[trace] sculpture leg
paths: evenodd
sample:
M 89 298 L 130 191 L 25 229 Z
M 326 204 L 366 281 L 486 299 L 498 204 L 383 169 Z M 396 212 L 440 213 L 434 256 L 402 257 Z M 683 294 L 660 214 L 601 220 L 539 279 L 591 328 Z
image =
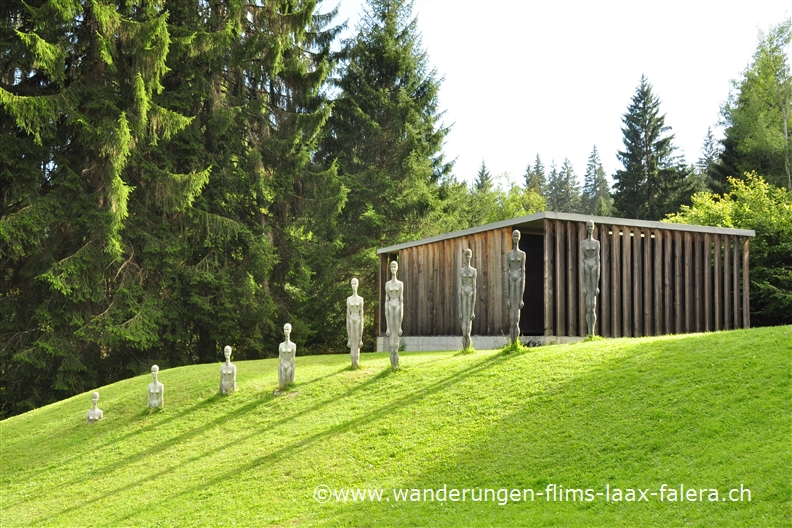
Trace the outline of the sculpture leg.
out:
M 357 368 L 359 359 L 360 351 L 358 347 L 354 346 L 351 349 L 351 360 L 352 366 L 353 368 Z
M 394 369 L 399 367 L 399 355 L 398 350 L 394 351 L 391 351 L 390 358 L 391 365 Z

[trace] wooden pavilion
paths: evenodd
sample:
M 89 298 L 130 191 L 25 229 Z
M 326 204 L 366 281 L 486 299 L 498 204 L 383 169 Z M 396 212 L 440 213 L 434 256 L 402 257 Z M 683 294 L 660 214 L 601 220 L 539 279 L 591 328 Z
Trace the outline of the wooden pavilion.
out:
M 392 259 L 399 262 L 398 278 L 404 282 L 404 307 L 403 332 L 408 350 L 438 350 L 459 348 L 461 329 L 458 317 L 457 276 L 466 247 L 473 251 L 472 266 L 478 269 L 477 296 L 473 327 L 474 345 L 481 349 L 504 346 L 508 337 L 508 314 L 505 304 L 506 273 L 504 254 L 512 249 L 512 230 L 521 230 L 520 249 L 526 252 L 526 283 L 519 327 L 523 341 L 562 342 L 585 337 L 586 328 L 579 259 L 580 241 L 587 237 L 586 220 L 595 221 L 594 237 L 601 243 L 600 290 L 597 300 L 597 334 L 607 337 L 642 336 L 685 333 L 749 327 L 749 239 L 755 231 L 559 213 L 548 211 L 379 249 L 379 274 L 378 351 L 383 349 L 386 324 L 384 313 L 384 284 L 389 278 L 388 264 Z

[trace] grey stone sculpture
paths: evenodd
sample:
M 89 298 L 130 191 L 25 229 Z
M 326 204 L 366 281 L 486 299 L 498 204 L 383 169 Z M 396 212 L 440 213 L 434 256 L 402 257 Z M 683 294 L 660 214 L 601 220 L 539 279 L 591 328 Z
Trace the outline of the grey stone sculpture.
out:
M 279 346 L 279 356 L 278 371 L 279 387 L 281 390 L 290 384 L 294 382 L 295 376 L 295 368 L 296 346 L 290 339 L 290 335 L 292 328 L 291 324 L 287 323 L 283 327 L 285 339 Z
M 470 265 L 472 254 L 472 250 L 468 248 L 464 252 L 464 262 L 459 272 L 458 289 L 459 318 L 461 322 L 462 330 L 462 349 L 468 349 L 472 347 L 472 341 L 471 337 L 472 327 L 472 322 L 475 317 L 474 308 L 475 310 L 476 294 L 477 270 Z
M 586 222 L 588 237 L 581 242 L 580 251 L 580 260 L 582 272 L 582 291 L 584 296 L 586 313 L 586 319 L 588 335 L 594 335 L 596 331 L 596 297 L 600 291 L 598 286 L 600 278 L 600 241 L 593 239 L 594 222 L 590 220 Z
M 399 364 L 399 354 L 398 352 L 400 340 L 402 333 L 403 307 L 403 301 L 404 287 L 403 282 L 397 279 L 398 267 L 398 261 L 393 261 L 389 264 L 392 277 L 385 285 L 385 293 L 386 297 L 385 306 L 386 323 L 387 323 L 386 335 L 388 338 L 388 349 L 390 352 L 390 360 L 393 368 L 398 368 Z
M 508 295 L 506 301 L 507 308 L 509 309 L 510 323 L 510 343 L 514 343 L 518 341 L 520 332 L 519 324 L 520 320 L 520 309 L 524 306 L 523 299 L 525 284 L 525 270 L 526 256 L 525 252 L 519 249 L 519 242 L 521 235 L 520 230 L 516 229 L 512 232 L 513 244 L 513 249 L 506 254 L 507 266 L 507 270 Z
M 151 369 L 153 380 L 148 386 L 148 408 L 164 408 L 164 385 L 158 381 L 158 376 L 159 368 L 157 365 L 153 365 Z
M 103 411 L 98 408 L 99 392 L 93 392 L 91 397 L 93 408 L 87 411 L 86 419 L 86 423 L 91 424 L 103 418 Z
M 357 293 L 359 283 L 357 278 L 352 278 L 351 283 L 353 294 L 347 298 L 347 317 L 346 322 L 348 337 L 348 341 L 347 346 L 350 348 L 352 368 L 357 368 L 361 349 L 363 345 L 362 341 L 363 329 L 363 318 L 364 300 Z
M 232 347 L 226 346 L 224 349 L 225 363 L 221 364 L 220 371 L 220 383 L 219 390 L 221 395 L 226 395 L 237 390 L 236 381 L 237 368 L 230 360 L 232 352 Z

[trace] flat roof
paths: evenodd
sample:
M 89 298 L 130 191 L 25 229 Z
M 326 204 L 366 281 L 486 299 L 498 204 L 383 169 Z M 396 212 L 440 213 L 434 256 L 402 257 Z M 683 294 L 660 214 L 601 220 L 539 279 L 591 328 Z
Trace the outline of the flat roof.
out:
M 677 231 L 744 236 L 755 236 L 755 231 L 751 230 L 693 225 L 608 217 L 567 213 L 559 213 L 551 211 L 544 211 L 538 213 L 470 228 L 378 249 L 376 254 L 391 253 L 407 248 L 432 243 L 505 227 L 518 226 L 526 228 L 543 228 L 544 219 L 552 219 L 585 222 L 591 219 L 596 224 L 615 225 L 633 227 L 651 228 Z

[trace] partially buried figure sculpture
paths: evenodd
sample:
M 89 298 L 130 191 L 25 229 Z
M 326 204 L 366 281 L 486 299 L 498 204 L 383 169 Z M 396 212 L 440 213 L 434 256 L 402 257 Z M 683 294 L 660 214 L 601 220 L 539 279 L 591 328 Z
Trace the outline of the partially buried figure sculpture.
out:
M 387 327 L 386 332 L 388 339 L 388 349 L 390 352 L 390 359 L 392 367 L 397 368 L 399 365 L 399 349 L 400 337 L 402 333 L 403 307 L 403 297 L 404 289 L 403 282 L 397 279 L 398 267 L 398 261 L 392 261 L 390 264 L 390 269 L 392 276 L 391 280 L 386 283 L 385 288 L 386 300 L 385 311 Z
M 588 330 L 588 335 L 594 335 L 596 330 L 596 297 L 600 291 L 598 286 L 600 277 L 600 241 L 593 239 L 594 222 L 590 220 L 586 224 L 588 233 L 588 237 L 581 242 L 580 258 L 582 271 L 582 289 L 585 301 L 586 315 L 586 319 Z
M 347 298 L 347 318 L 346 323 L 348 335 L 348 342 L 347 344 L 350 349 L 352 367 L 355 368 L 358 366 L 360 351 L 362 347 L 363 323 L 363 314 L 364 300 L 357 293 L 359 283 L 357 278 L 352 278 L 351 283 L 353 294 Z
M 153 380 L 148 386 L 148 408 L 164 408 L 164 385 L 158 381 L 158 376 L 159 368 L 157 365 L 153 365 L 151 369 Z
M 292 327 L 288 322 L 284 326 L 284 332 L 285 340 L 279 346 L 279 357 L 278 368 L 279 388 L 283 389 L 290 384 L 294 382 L 295 376 L 295 366 L 296 344 L 290 341 L 290 335 Z
M 459 316 L 462 327 L 462 339 L 463 349 L 468 349 L 472 347 L 472 341 L 471 337 L 472 327 L 472 322 L 475 317 L 474 312 L 476 297 L 477 270 L 470 265 L 472 254 L 472 249 L 465 249 L 464 254 L 464 263 L 460 270 L 458 287 L 459 293 Z
M 516 229 L 512 232 L 513 244 L 513 249 L 506 254 L 508 270 L 508 294 L 506 302 L 510 318 L 510 343 L 518 342 L 520 331 L 519 325 L 520 321 L 520 310 L 523 306 L 523 297 L 525 286 L 525 270 L 526 256 L 525 252 L 519 249 L 519 243 L 521 235 L 520 231 Z
M 93 406 L 87 413 L 86 418 L 86 423 L 91 424 L 103 418 L 103 411 L 98 408 L 99 392 L 93 392 L 91 397 Z
M 226 395 L 237 390 L 236 381 L 237 368 L 230 360 L 232 352 L 232 347 L 226 346 L 224 349 L 225 363 L 221 364 L 220 371 L 220 385 L 219 390 L 222 395 Z

